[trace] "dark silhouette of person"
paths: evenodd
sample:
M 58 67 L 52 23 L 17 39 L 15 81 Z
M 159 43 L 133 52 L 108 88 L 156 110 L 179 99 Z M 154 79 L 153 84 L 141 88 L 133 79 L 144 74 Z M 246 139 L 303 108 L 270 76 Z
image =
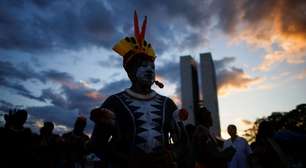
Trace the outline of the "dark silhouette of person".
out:
M 24 127 L 26 121 L 28 116 L 27 110 L 10 110 L 9 114 L 5 114 L 4 119 L 5 117 L 5 127 L 1 128 L 0 135 L 1 135 L 0 142 L 0 147 L 1 151 L 0 158 L 0 166 L 5 168 L 8 167 L 19 167 L 32 166 L 33 162 L 32 157 L 32 153 L 31 149 L 32 145 L 32 133 L 31 129 Z
M 230 138 L 225 141 L 224 144 L 224 148 L 226 148 L 230 146 L 232 146 L 235 148 L 236 152 L 232 159 L 228 162 L 228 168 L 248 168 L 249 166 L 249 157 L 252 152 L 250 146 L 249 146 L 247 141 L 244 138 L 237 135 L 237 128 L 235 125 L 231 124 L 227 127 L 228 134 L 230 135 Z
M 59 135 L 53 133 L 54 128 L 54 124 L 51 122 L 47 121 L 43 123 L 45 124 L 40 129 L 40 134 L 38 138 L 38 141 L 36 145 L 36 155 L 38 162 L 39 167 L 53 168 L 59 166 L 60 158 L 60 149 L 61 139 Z
M 254 165 L 258 165 L 264 168 L 273 167 L 285 168 L 288 167 L 288 162 L 285 154 L 278 143 L 273 139 L 273 136 L 275 132 L 274 127 L 272 123 L 268 121 L 262 121 L 259 125 L 255 143 L 253 143 L 253 147 L 252 164 Z
M 193 130 L 187 130 L 187 128 L 190 129 L 190 128 L 193 129 L 190 126 L 186 127 L 181 120 L 180 122 L 179 120 L 178 125 L 180 131 L 177 133 L 179 137 L 178 138 L 175 150 L 178 150 L 175 152 L 177 155 L 177 162 L 178 168 L 194 168 L 195 163 L 194 162 L 194 158 L 192 148 L 192 141 L 188 132 Z
M 212 119 L 211 114 L 205 107 L 201 107 L 198 113 L 197 118 L 199 122 L 199 124 L 196 128 L 193 135 L 193 146 L 196 164 L 195 167 L 198 168 L 220 168 L 227 167 L 227 161 L 231 159 L 235 153 L 235 149 L 233 147 L 229 147 L 223 150 L 222 149 L 219 145 L 216 139 L 211 134 L 209 130 L 209 129 L 212 125 Z
M 113 168 L 162 168 L 171 168 L 176 167 L 176 162 L 174 158 L 174 148 L 177 138 L 178 126 L 172 114 L 178 109 L 175 104 L 170 98 L 160 95 L 150 88 L 154 83 L 162 87 L 161 83 L 155 81 L 155 65 L 154 61 L 156 57 L 151 45 L 144 40 L 144 35 L 146 20 L 143 25 L 142 32 L 139 32 L 138 27 L 137 15 L 135 15 L 137 29 L 135 26 L 135 37 L 127 37 L 121 40 L 113 49 L 123 57 L 123 66 L 132 84 L 130 88 L 116 94 L 112 95 L 105 100 L 101 107 L 92 110 L 91 115 L 91 120 L 95 122 L 95 127 L 92 136 L 91 143 L 94 147 L 96 153 L 100 158 L 109 160 L 108 164 Z
M 64 150 L 64 154 L 65 164 L 64 162 L 65 167 L 70 168 L 77 168 L 81 167 L 84 168 L 85 166 L 86 156 L 88 153 L 86 149 L 85 150 L 85 145 L 89 139 L 89 136 L 84 133 L 84 130 L 86 126 L 87 122 L 86 118 L 81 116 L 77 118 L 74 125 L 74 129 L 70 132 L 66 133 L 62 136 L 64 141 L 64 146 L 65 146 Z
M 197 127 L 191 124 L 187 124 L 185 127 L 186 131 L 187 131 L 188 137 L 190 141 L 192 140 L 192 136 L 196 128 Z

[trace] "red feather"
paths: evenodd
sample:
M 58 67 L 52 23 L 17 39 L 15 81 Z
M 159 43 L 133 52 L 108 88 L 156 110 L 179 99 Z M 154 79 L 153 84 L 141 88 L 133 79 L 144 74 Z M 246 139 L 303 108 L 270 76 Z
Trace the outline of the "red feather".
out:
M 145 16 L 145 20 L 143 21 L 142 28 L 140 36 L 141 43 L 144 39 L 146 30 L 147 19 L 147 16 Z
M 137 40 L 138 44 L 140 40 L 139 26 L 138 19 L 138 18 L 136 10 L 135 9 L 134 16 L 134 30 L 135 36 Z

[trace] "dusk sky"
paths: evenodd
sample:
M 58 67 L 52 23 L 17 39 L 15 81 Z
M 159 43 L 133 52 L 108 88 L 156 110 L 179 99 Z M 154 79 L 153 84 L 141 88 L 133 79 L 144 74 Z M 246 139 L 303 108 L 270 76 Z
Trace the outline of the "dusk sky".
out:
M 216 67 L 221 126 L 224 131 L 228 124 L 237 124 L 240 135 L 257 118 L 267 116 L 276 111 L 287 111 L 293 109 L 297 105 L 306 102 L 306 0 L 168 0 L 142 1 L 128 0 L 0 0 L 0 110 L 2 114 L 10 108 L 24 108 L 28 110 L 30 116 L 27 125 L 33 128 L 39 128 L 43 121 L 54 121 L 56 125 L 56 131 L 61 132 L 71 128 L 76 117 L 80 114 L 88 116 L 92 108 L 99 105 L 110 95 L 121 91 L 131 85 L 122 66 L 122 58 L 111 49 L 114 44 L 123 37 L 133 35 L 133 11 L 137 10 L 140 22 L 148 15 L 148 20 L 146 40 L 150 42 L 157 52 L 156 67 L 158 77 L 165 85 L 164 89 L 153 88 L 158 92 L 170 97 L 180 106 L 180 93 L 179 62 L 180 56 L 191 55 L 198 61 L 200 53 L 211 52 Z

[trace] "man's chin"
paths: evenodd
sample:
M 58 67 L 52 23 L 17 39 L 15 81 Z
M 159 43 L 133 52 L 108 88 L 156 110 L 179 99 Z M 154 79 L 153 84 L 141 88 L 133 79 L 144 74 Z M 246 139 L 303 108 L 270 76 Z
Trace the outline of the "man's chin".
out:
M 152 88 L 150 87 L 154 84 L 153 83 L 152 81 L 143 81 L 141 82 L 143 86 L 143 87 L 150 88 Z

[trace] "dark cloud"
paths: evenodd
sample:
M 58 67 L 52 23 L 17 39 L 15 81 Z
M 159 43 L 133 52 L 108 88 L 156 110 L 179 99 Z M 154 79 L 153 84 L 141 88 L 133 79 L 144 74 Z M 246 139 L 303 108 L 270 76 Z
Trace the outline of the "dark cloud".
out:
M 46 121 L 52 121 L 61 124 L 71 126 L 69 127 L 73 126 L 74 120 L 78 115 L 77 111 L 73 111 L 57 106 L 43 106 L 41 107 L 31 107 L 27 108 L 28 113 L 38 119 L 42 119 Z
M 18 67 L 7 61 L 0 61 L 0 86 L 7 88 L 16 93 L 16 94 L 27 98 L 36 100 L 41 101 L 41 99 L 35 95 L 20 83 L 23 81 L 30 80 L 38 79 L 36 80 L 41 80 L 39 74 L 37 73 L 26 64 L 20 64 Z
M 92 45 L 97 46 L 102 46 L 110 49 L 114 43 L 125 35 L 133 35 L 133 29 L 132 16 L 135 9 L 138 11 L 141 22 L 145 14 L 149 17 L 148 26 L 147 38 L 157 50 L 157 54 L 162 54 L 162 52 L 173 48 L 190 49 L 197 47 L 203 47 L 207 41 L 207 33 L 212 26 L 229 34 L 236 32 L 240 25 L 247 25 L 247 28 L 252 27 L 261 27 L 262 23 L 269 21 L 274 24 L 275 18 L 279 18 L 280 31 L 286 34 L 292 34 L 306 36 L 305 4 L 305 0 L 264 1 L 266 0 L 253 1 L 249 0 L 245 1 L 234 1 L 218 0 L 212 1 L 206 0 L 180 1 L 172 0 L 166 1 L 160 0 L 152 1 L 143 1 L 133 0 L 128 2 L 123 0 L 105 1 L 100 1 L 94 0 L 88 1 L 56 0 L 52 1 L 40 0 L 25 1 L 5 0 L 0 2 L 0 47 L 4 49 L 14 49 L 26 51 L 36 51 L 58 49 L 76 49 Z M 270 34 L 263 34 L 259 37 L 263 38 Z
M 67 101 L 62 94 L 60 94 L 56 93 L 49 88 L 50 89 L 43 89 L 41 94 L 40 98 L 45 101 L 48 100 L 54 105 L 61 107 L 67 107 Z
M 253 47 L 259 47 L 265 49 L 265 54 L 262 63 L 255 68 L 256 70 L 265 71 L 270 70 L 272 66 L 277 63 L 286 62 L 290 64 L 300 64 L 305 62 L 306 42 L 306 0 L 288 0 L 270 1 L 260 0 L 254 1 L 250 0 L 240 1 L 231 1 L 217 0 L 212 3 L 217 3 L 216 8 L 221 9 L 215 14 L 219 20 L 218 28 L 222 30 L 233 39 L 239 42 L 245 42 Z
M 102 82 L 101 81 L 101 79 L 97 78 L 89 78 L 89 82 L 95 84 Z
M 107 96 L 111 95 L 123 90 L 129 86 L 129 80 L 121 80 L 119 81 L 111 82 L 107 84 L 102 88 L 98 90 L 96 89 L 89 88 L 82 84 L 83 83 L 74 82 L 75 87 L 69 87 L 69 85 L 61 85 L 61 92 L 57 93 L 51 89 L 47 89 L 43 90 L 40 98 L 46 101 L 49 101 L 52 105 L 48 106 L 36 107 L 31 107 L 27 108 L 29 114 L 34 116 L 39 119 L 42 119 L 46 121 L 53 121 L 64 126 L 73 127 L 74 119 L 80 114 L 84 115 L 85 117 L 89 118 L 89 113 L 91 109 L 97 106 L 100 106 Z M 92 129 L 93 124 L 90 122 L 87 128 L 87 132 L 91 132 L 90 129 Z
M 125 35 L 133 35 L 132 31 L 133 11 L 137 8 L 141 21 L 144 15 L 148 15 L 149 17 L 147 38 L 151 41 L 159 54 L 166 50 L 177 45 L 183 46 L 187 48 L 197 46 L 204 38 L 202 38 L 210 21 L 210 14 L 206 12 L 209 7 L 207 1 L 182 1 L 178 2 L 173 0 L 167 1 L 158 0 L 153 2 L 145 1 L 125 1 L 121 0 L 111 1 L 99 1 L 95 0 L 89 1 L 73 1 L 69 0 L 65 1 L 56 0 L 52 1 L 39 0 L 25 1 L 17 3 L 17 1 L 5 0 L 0 2 L 0 47 L 4 49 L 14 49 L 26 51 L 50 51 L 54 49 L 77 49 L 91 45 L 107 47 L 109 50 L 114 43 Z M 183 39 L 177 41 L 179 33 L 185 35 L 179 37 Z M 176 30 L 172 29 L 176 26 Z
M 262 79 L 258 77 L 252 77 L 247 74 L 242 68 L 238 68 L 230 65 L 235 61 L 235 57 L 226 57 L 220 60 L 215 60 L 214 62 L 216 70 L 217 81 L 218 93 L 221 95 L 225 95 L 229 93 L 233 90 L 242 90 L 246 89 L 252 84 Z
M 216 71 L 218 71 L 224 69 L 224 68 L 229 66 L 229 65 L 235 61 L 235 57 L 225 57 L 222 59 L 218 60 L 214 60 L 214 64 Z
M 218 20 L 218 27 L 225 31 L 223 32 L 230 33 L 234 33 L 238 27 L 242 24 L 247 27 L 241 27 L 242 29 L 247 28 L 253 28 L 255 30 L 261 27 L 269 22 L 270 26 L 268 31 L 277 28 L 272 25 L 276 23 L 280 25 L 279 29 L 274 31 L 279 31 L 285 33 L 289 35 L 301 35 L 306 37 L 306 19 L 305 15 L 306 3 L 304 0 L 299 0 L 291 1 L 293 0 L 273 1 L 258 0 L 256 1 L 251 0 L 241 1 L 237 1 L 215 0 L 209 5 L 211 6 L 210 11 L 213 14 L 210 16 L 217 16 Z M 263 34 L 267 32 L 262 29 L 262 37 L 258 38 L 265 38 L 264 36 L 272 36 L 274 34 Z
M 0 86 L 10 89 L 16 94 L 24 97 L 42 102 L 49 102 L 54 105 L 60 107 L 65 108 L 69 110 L 77 110 L 82 113 L 88 114 L 91 108 L 101 103 L 102 100 L 104 100 L 104 95 L 103 97 L 97 89 L 90 88 L 83 83 L 76 81 L 73 76 L 68 73 L 55 70 L 46 70 L 37 72 L 30 68 L 25 64 L 18 67 L 9 62 L 0 61 L 0 80 Z M 26 81 L 39 81 L 44 84 L 48 82 L 58 84 L 59 86 L 59 91 L 55 91 L 50 88 L 41 90 L 41 95 L 36 96 L 27 88 L 22 84 Z
M 244 2 L 242 5 L 242 11 L 244 14 L 243 20 L 247 21 L 250 24 L 259 26 L 262 21 L 273 19 L 278 17 L 278 21 L 281 26 L 281 31 L 285 33 L 292 34 L 296 34 L 303 35 L 306 39 L 306 16 L 305 18 L 306 2 L 303 0 L 297 0 L 293 1 L 289 0 L 277 1 L 266 1 L 262 0 L 258 1 L 253 1 L 249 0 Z
M 81 113 L 88 114 L 92 108 L 98 105 L 100 105 L 105 98 L 101 93 L 94 89 L 88 88 L 85 86 L 80 85 L 80 87 L 76 88 L 65 87 L 65 86 L 62 87 L 63 93 L 65 96 L 68 102 L 68 104 L 67 104 L 69 109 L 79 109 L 77 110 Z
M 124 90 L 125 89 L 129 87 L 130 87 L 131 83 L 130 80 L 126 79 L 122 79 L 122 80 L 115 81 L 107 83 L 104 87 L 99 90 L 100 93 L 101 91 L 101 94 L 105 95 L 109 95 L 117 93 Z
M 122 63 L 123 61 L 121 57 L 117 55 L 109 55 L 107 59 L 103 60 L 97 62 L 99 66 L 101 66 L 103 68 L 120 68 L 122 67 Z
M 54 70 L 47 70 L 49 71 L 44 71 L 43 70 L 42 75 L 45 77 L 51 80 L 56 81 L 68 81 L 73 80 L 73 77 L 69 74 L 65 72 L 61 72 Z
M 40 78 L 41 81 L 45 83 L 46 81 L 50 81 L 64 85 L 72 87 L 74 87 L 74 79 L 71 75 L 66 72 L 60 72 L 56 70 L 47 70 L 43 71 L 39 74 Z
M 110 14 L 101 1 L 73 1 L 69 0 L 65 1 L 57 0 L 50 2 L 41 0 L 35 1 L 17 1 L 5 0 L 0 2 L 0 47 L 4 49 L 14 49 L 26 51 L 37 51 L 59 49 L 73 49 L 85 47 L 89 45 L 105 46 L 109 46 L 113 36 L 116 32 Z
M 16 91 L 15 93 L 18 95 L 31 99 L 41 101 L 43 100 L 39 97 L 34 95 L 33 94 L 33 93 L 27 89 L 22 85 L 18 83 L 7 83 L 6 87 L 7 87 Z
M 210 10 L 210 11 L 218 20 L 216 27 L 219 28 L 221 28 L 224 32 L 229 33 L 233 33 L 236 31 L 236 27 L 239 21 L 238 18 L 240 13 L 239 12 L 239 1 L 234 1 L 220 0 L 216 0 L 212 2 Z
M 11 109 L 15 107 L 15 105 L 12 105 L 14 104 L 8 102 L 4 100 L 0 100 L 0 111 L 5 112 L 7 112 Z
M 232 68 L 224 69 L 220 70 L 217 74 L 217 80 L 218 90 L 219 94 L 223 95 L 228 93 L 233 90 L 242 90 L 246 89 L 252 84 L 255 82 L 259 81 L 261 78 L 257 77 L 251 77 L 246 74 L 242 69 L 234 67 L 230 67 Z
M 6 78 L 12 79 L 27 80 L 33 78 L 34 76 L 38 76 L 39 75 L 35 73 L 33 69 L 32 69 L 26 64 L 14 65 L 10 62 L 6 61 L 1 61 L 0 59 L 0 80 Z
M 101 102 L 106 98 L 98 90 L 89 87 L 84 83 L 76 81 L 70 74 L 53 70 L 51 71 L 44 71 L 43 74 L 46 74 L 47 79 L 60 85 L 60 90 L 61 91 L 57 92 L 51 89 L 46 89 L 42 90 L 41 96 L 39 98 L 45 101 L 48 101 L 54 105 L 63 108 L 70 110 L 76 110 L 83 114 L 89 114 L 90 110 L 94 107 L 101 104 Z
M 3 100 L 0 100 L 0 104 L 4 106 L 11 107 L 14 105 L 10 103 Z
M 158 75 L 172 83 L 180 83 L 180 74 L 179 69 L 180 71 L 180 66 L 178 62 L 173 62 L 167 61 L 161 66 L 156 68 L 157 74 Z

